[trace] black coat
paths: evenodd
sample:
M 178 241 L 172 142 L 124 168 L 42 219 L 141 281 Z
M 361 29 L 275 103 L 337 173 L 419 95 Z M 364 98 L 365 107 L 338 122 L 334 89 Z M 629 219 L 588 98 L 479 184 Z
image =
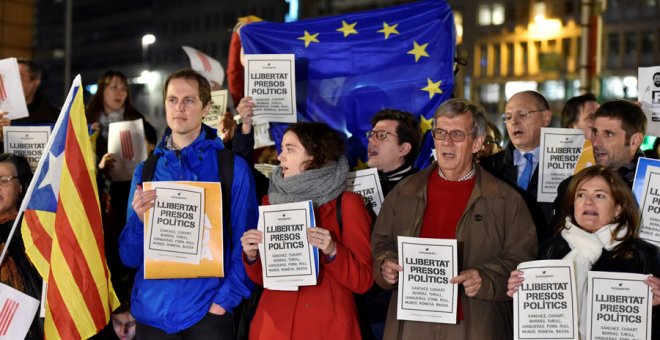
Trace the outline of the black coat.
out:
M 526 191 L 518 188 L 517 184 L 518 170 L 513 160 L 513 155 L 515 148 L 511 142 L 502 152 L 481 159 L 479 163 L 481 166 L 493 175 L 514 187 L 522 196 L 526 203 L 535 224 L 539 243 L 551 236 L 553 230 L 550 225 L 550 221 L 553 214 L 553 208 L 552 203 L 541 202 L 537 202 L 538 176 L 539 167 L 537 166 L 532 176 Z
M 601 256 L 591 269 L 592 271 L 615 272 L 646 274 L 651 274 L 660 278 L 660 254 L 657 247 L 640 239 L 634 238 L 624 242 L 620 245 L 631 252 L 631 258 L 625 258 L 622 256 L 615 257 L 613 253 L 604 249 Z M 542 243 L 539 249 L 539 259 L 562 259 L 571 251 L 570 246 L 564 238 L 558 234 Z M 660 340 L 660 324 L 659 320 L 660 306 L 654 306 L 652 309 L 652 340 Z

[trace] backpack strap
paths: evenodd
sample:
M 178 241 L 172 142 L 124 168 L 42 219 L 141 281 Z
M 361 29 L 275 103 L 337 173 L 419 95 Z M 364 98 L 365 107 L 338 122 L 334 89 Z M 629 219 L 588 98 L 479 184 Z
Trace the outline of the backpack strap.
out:
M 161 155 L 162 154 L 153 154 L 146 159 L 142 170 L 142 182 L 150 182 L 153 178 L 154 173 L 157 162 Z
M 339 228 L 339 236 L 340 238 L 343 232 L 343 222 L 342 217 L 341 204 L 344 191 L 340 193 L 336 200 L 337 200 L 336 205 L 336 218 Z
M 232 235 L 231 212 L 231 190 L 233 182 L 234 159 L 234 155 L 232 151 L 228 149 L 223 149 L 218 151 L 217 155 L 218 167 L 222 192 L 222 207 L 224 232 L 226 249 L 230 249 Z

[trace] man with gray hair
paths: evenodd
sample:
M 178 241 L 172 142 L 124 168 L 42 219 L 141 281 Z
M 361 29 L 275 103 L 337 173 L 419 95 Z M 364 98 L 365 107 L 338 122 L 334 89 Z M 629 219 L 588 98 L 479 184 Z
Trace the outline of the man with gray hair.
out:
M 449 282 L 462 286 L 458 299 L 456 324 L 446 324 L 397 320 L 397 291 L 392 294 L 385 331 L 385 339 L 512 339 L 512 307 L 506 292 L 509 272 L 521 262 L 535 259 L 537 250 L 536 234 L 531 216 L 524 201 L 516 190 L 479 167 L 475 161 L 475 154 L 481 149 L 485 136 L 486 125 L 485 110 L 480 106 L 464 99 L 450 99 L 442 104 L 434 114 L 433 135 L 438 161 L 426 169 L 403 180 L 385 199 L 372 234 L 372 249 L 375 281 L 384 289 L 391 290 L 396 288 L 402 268 L 398 263 L 397 236 L 410 236 L 428 238 L 457 239 L 459 247 L 458 275 Z

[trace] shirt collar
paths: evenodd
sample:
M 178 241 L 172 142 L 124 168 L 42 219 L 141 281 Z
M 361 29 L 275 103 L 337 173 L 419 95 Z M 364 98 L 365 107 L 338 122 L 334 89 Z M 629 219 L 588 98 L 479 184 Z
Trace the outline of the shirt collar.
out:
M 534 162 L 538 162 L 540 154 L 540 146 L 532 150 L 532 151 L 524 153 L 517 149 L 514 149 L 513 155 L 514 165 L 519 166 L 524 164 L 524 154 L 529 153 L 533 154 L 533 158 Z

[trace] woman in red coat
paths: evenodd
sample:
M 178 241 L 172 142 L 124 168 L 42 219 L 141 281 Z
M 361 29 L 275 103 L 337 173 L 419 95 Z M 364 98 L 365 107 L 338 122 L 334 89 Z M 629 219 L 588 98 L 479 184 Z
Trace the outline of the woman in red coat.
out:
M 278 157 L 280 164 L 271 177 L 268 197 L 264 197 L 264 204 L 279 204 L 312 200 L 318 227 L 308 229 L 307 235 L 310 245 L 318 248 L 320 252 L 320 261 L 317 285 L 299 287 L 297 291 L 280 291 L 265 289 L 250 328 L 250 339 L 360 339 L 360 330 L 352 293 L 362 293 L 369 289 L 372 283 L 370 244 L 370 217 L 361 198 L 354 193 L 346 192 L 342 194 L 341 213 L 343 226 L 340 231 L 337 219 L 337 197 L 345 190 L 345 178 L 349 167 L 344 156 L 344 143 L 339 134 L 323 123 L 297 123 L 291 125 L 283 136 L 282 151 Z M 243 234 L 242 240 L 244 264 L 249 277 L 259 285 L 263 285 L 261 264 L 257 246 L 263 239 L 262 232 L 252 228 Z

